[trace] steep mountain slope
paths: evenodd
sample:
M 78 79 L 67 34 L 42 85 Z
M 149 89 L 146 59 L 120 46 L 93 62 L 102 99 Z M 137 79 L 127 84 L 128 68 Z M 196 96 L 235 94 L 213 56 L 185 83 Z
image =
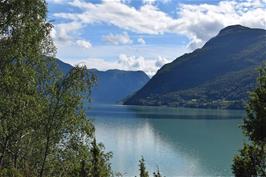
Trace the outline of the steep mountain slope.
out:
M 69 72 L 73 67 L 73 66 L 58 59 L 56 59 L 56 63 L 60 71 L 61 71 L 65 74 Z
M 94 74 L 96 77 L 97 82 L 96 83 L 92 90 L 92 102 L 95 103 L 115 103 L 119 102 L 135 92 L 141 88 L 148 82 L 149 78 L 143 71 L 127 71 L 117 70 L 99 71 L 95 69 L 89 69 L 88 71 Z M 72 68 L 72 66 L 59 60 L 57 60 L 57 64 L 60 70 L 66 73 Z
M 116 103 L 122 100 L 131 95 L 135 92 L 141 88 L 148 82 L 149 78 L 143 71 L 132 71 L 114 70 L 110 70 L 103 72 L 104 71 L 93 70 L 89 70 L 93 73 L 94 73 L 97 79 L 97 82 L 95 86 L 92 91 L 92 97 L 95 102 L 106 103 Z
M 221 108 L 243 108 L 243 104 L 247 97 L 247 92 L 254 87 L 256 78 L 256 68 L 266 60 L 266 31 L 262 29 L 252 29 L 238 25 L 234 25 L 222 29 L 217 36 L 209 40 L 203 47 L 192 52 L 184 55 L 178 58 L 171 63 L 164 65 L 148 83 L 144 87 L 131 97 L 125 101 L 125 104 L 144 105 L 160 105 L 179 106 L 198 107 Z

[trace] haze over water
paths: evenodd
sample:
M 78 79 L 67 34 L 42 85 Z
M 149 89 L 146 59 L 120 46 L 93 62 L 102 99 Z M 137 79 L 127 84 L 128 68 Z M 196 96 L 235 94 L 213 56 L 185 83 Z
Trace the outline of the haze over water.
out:
M 103 142 L 107 151 L 113 151 L 112 165 L 113 169 L 123 173 L 127 176 L 134 176 L 138 174 L 138 161 L 143 154 L 147 167 L 150 171 L 154 171 L 159 167 L 161 172 L 166 176 L 218 176 L 216 175 L 228 176 L 232 175 L 231 170 L 231 166 L 233 157 L 240 148 L 244 140 L 241 130 L 239 126 L 244 115 L 244 111 L 212 110 L 180 108 L 148 107 L 109 105 L 95 105 L 87 112 L 91 120 L 92 118 L 96 129 L 96 134 L 98 141 Z

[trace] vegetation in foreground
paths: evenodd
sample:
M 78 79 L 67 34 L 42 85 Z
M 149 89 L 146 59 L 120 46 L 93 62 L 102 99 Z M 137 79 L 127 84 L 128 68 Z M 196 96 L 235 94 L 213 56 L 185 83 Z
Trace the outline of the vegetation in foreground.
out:
M 1 1 L 0 8 L 1 13 L 0 20 L 0 75 L 0 176 L 20 176 L 35 177 L 54 176 L 58 177 L 63 176 L 95 176 L 111 176 L 111 169 L 109 161 L 111 154 L 103 152 L 103 145 L 96 143 L 94 136 L 94 126 L 88 121 L 83 109 L 82 100 L 87 93 L 89 93 L 94 81 L 94 77 L 87 72 L 85 67 L 75 67 L 66 75 L 59 73 L 56 68 L 55 62 L 52 58 L 43 56 L 53 56 L 55 53 L 55 48 L 49 34 L 52 27 L 46 20 L 47 7 L 44 0 L 15 0 L 11 1 Z
M 56 51 L 50 36 L 52 25 L 46 21 L 47 5 L 44 0 L 13 0 L 13 1 L 0 1 L 0 75 L 0 176 L 7 177 L 70 177 L 76 176 L 85 177 L 104 177 L 113 176 L 110 163 L 111 153 L 105 153 L 103 145 L 96 142 L 93 126 L 86 116 L 83 109 L 84 105 L 82 104 L 84 99 L 89 99 L 90 90 L 96 79 L 87 71 L 86 67 L 74 67 L 66 74 L 58 72 L 56 62 L 53 58 Z
M 43 56 L 54 56 L 55 48 L 49 34 L 52 27 L 46 20 L 47 7 L 44 0 L 0 1 L 0 75 L 0 176 L 7 177 L 71 177 L 75 176 L 86 177 L 103 177 L 114 176 L 110 162 L 111 154 L 104 152 L 103 144 L 98 144 L 95 138 L 93 126 L 86 116 L 83 110 L 82 100 L 88 96 L 95 80 L 93 76 L 87 72 L 86 67 L 74 67 L 67 75 L 57 72 L 55 61 L 50 57 Z M 252 143 L 244 146 L 239 155 L 235 157 L 233 171 L 236 176 L 265 176 L 265 149 L 266 83 L 266 68 L 260 71 L 259 86 L 251 96 L 248 108 L 248 116 L 245 120 L 243 128 L 250 139 Z M 139 161 L 139 177 L 148 177 L 149 175 L 145 167 L 144 158 Z M 152 176 L 161 177 L 159 170 Z
M 250 98 L 247 107 L 247 116 L 244 120 L 244 123 L 242 127 L 245 134 L 249 137 L 250 143 L 244 145 L 239 154 L 239 155 L 235 156 L 234 161 L 232 168 L 235 176 L 239 177 L 262 176 L 262 177 L 266 176 L 266 64 L 264 67 L 259 70 L 259 75 L 257 88 L 250 94 Z

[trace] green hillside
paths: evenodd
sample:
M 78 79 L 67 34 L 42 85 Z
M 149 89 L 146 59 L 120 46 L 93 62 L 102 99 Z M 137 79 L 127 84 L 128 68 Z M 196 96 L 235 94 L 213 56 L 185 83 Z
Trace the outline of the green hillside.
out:
M 218 35 L 208 41 L 203 47 L 192 52 L 184 55 L 178 58 L 171 63 L 164 65 L 146 85 L 134 95 L 125 101 L 125 104 L 134 105 L 155 105 L 178 106 L 190 107 L 211 108 L 232 108 L 236 109 L 243 108 L 249 91 L 255 86 L 256 78 L 256 68 L 266 61 L 266 31 L 262 29 L 253 29 L 237 25 L 224 28 L 220 31 Z

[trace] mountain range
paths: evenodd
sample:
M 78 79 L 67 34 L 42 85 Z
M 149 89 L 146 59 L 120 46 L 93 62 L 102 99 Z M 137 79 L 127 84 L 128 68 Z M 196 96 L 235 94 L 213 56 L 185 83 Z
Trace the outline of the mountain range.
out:
M 116 70 L 118 69 L 103 71 L 99 71 L 95 69 L 88 69 L 88 72 L 90 72 L 96 76 L 96 83 L 91 92 L 92 103 L 96 103 L 113 104 L 120 102 L 127 97 L 135 92 L 141 88 L 148 82 L 149 78 L 143 71 L 130 71 Z M 59 70 L 60 70 L 64 73 L 66 73 L 70 71 L 73 67 L 72 65 L 65 63 L 58 59 L 56 60 Z
M 177 58 L 172 62 L 163 66 L 149 81 L 146 85 L 123 103 L 127 105 L 150 105 L 157 106 L 161 105 L 177 107 L 218 108 L 222 108 L 242 109 L 248 97 L 248 92 L 254 88 L 256 83 L 256 78 L 258 74 L 256 70 L 266 59 L 266 30 L 260 29 L 250 28 L 238 25 L 233 25 L 222 29 L 216 36 L 211 39 L 201 48 Z

